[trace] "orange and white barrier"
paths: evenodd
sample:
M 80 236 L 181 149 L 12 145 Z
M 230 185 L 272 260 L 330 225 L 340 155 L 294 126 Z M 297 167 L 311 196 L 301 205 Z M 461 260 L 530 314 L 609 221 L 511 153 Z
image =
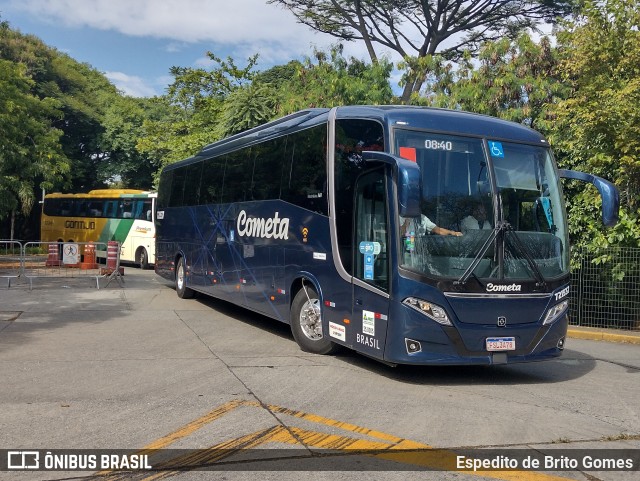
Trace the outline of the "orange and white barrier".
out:
M 84 253 L 83 260 L 79 268 L 86 270 L 93 269 L 97 269 L 98 265 L 96 261 L 96 249 L 94 244 L 89 243 L 84 246 Z
M 61 264 L 59 251 L 59 247 L 57 243 L 50 243 L 48 246 L 48 257 L 46 263 L 45 262 L 46 267 L 53 267 L 60 266 Z

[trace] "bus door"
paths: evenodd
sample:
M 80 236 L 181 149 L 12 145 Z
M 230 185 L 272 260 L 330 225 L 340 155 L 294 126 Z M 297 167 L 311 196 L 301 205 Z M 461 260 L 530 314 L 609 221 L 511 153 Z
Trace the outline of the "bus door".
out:
M 359 351 L 376 358 L 383 358 L 387 331 L 389 296 L 389 255 L 388 251 L 389 241 L 388 216 L 385 168 L 379 168 L 361 175 L 358 179 L 355 190 L 354 215 L 355 236 L 354 251 L 353 311 L 350 343 Z

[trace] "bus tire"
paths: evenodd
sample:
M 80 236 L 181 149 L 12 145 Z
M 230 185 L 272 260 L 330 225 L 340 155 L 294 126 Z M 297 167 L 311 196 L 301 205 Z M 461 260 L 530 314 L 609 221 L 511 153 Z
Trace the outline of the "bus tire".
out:
M 293 301 L 291 311 L 291 328 L 294 339 L 303 351 L 319 354 L 329 354 L 333 352 L 337 349 L 337 345 L 330 341 L 328 337 L 323 335 L 322 328 L 321 308 L 319 297 L 315 290 L 310 287 L 303 287 L 297 293 Z
M 136 259 L 137 263 L 140 268 L 140 269 L 145 270 L 149 268 L 148 257 L 147 251 L 144 247 L 140 247 L 137 252 L 136 255 Z
M 194 297 L 194 291 L 186 286 L 186 268 L 184 258 L 180 257 L 177 264 L 175 278 L 175 285 L 176 291 L 179 297 L 183 299 L 189 299 Z

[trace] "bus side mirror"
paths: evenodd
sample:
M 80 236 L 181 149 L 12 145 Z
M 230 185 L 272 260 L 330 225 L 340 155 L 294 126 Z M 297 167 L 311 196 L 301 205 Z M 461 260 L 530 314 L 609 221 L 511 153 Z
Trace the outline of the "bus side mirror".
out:
M 610 182 L 600 177 L 582 172 L 570 170 L 559 169 L 559 174 L 561 178 L 573 179 L 593 184 L 597 189 L 602 199 L 602 223 L 607 227 L 612 227 L 617 224 L 619 216 L 619 192 L 616 186 Z
M 420 167 L 414 162 L 382 152 L 376 151 L 363 151 L 363 159 L 367 162 L 380 162 L 388 164 L 392 166 L 396 174 L 397 182 L 397 190 L 399 215 L 403 217 L 415 217 L 420 216 L 421 212 L 420 204 L 421 202 L 421 176 Z

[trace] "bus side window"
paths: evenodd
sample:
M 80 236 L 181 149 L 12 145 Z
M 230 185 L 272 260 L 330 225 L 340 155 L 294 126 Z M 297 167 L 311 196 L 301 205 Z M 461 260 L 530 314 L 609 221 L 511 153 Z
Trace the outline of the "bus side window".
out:
M 170 199 L 172 190 L 173 170 L 163 170 L 160 177 L 157 205 L 158 209 L 162 209 L 171 205 L 171 199 Z
M 253 169 L 253 160 L 250 149 L 245 149 L 225 155 L 226 160 L 222 198 L 222 203 L 242 202 L 248 200 L 250 185 L 250 176 L 247 180 L 247 171 L 251 172 Z
M 94 217 L 101 217 L 103 209 L 101 204 L 96 202 L 91 202 L 89 205 L 88 209 L 89 213 L 89 216 Z
M 215 158 L 204 160 L 200 192 L 200 204 L 215 204 L 220 203 L 222 199 L 221 194 L 222 194 L 225 165 L 225 161 L 224 157 Z
M 255 157 L 253 164 L 253 169 L 250 174 L 252 179 L 250 186 L 250 200 L 261 200 L 278 199 L 280 196 L 280 182 L 282 175 L 283 166 L 287 166 L 284 161 L 287 142 L 287 137 L 280 137 L 252 147 L 251 152 Z
M 189 206 L 194 205 L 199 205 L 200 201 L 200 186 L 202 178 L 203 162 L 197 162 L 199 163 L 192 164 L 186 167 L 186 173 L 183 196 L 183 205 Z
M 326 141 L 326 126 L 323 125 L 288 135 L 285 168 L 281 199 L 312 211 L 327 215 L 328 211 L 327 196 L 326 155 L 325 151 Z
M 138 218 L 145 220 L 150 221 L 152 216 L 151 215 L 152 203 L 150 199 L 147 199 L 143 201 L 140 201 L 140 217 Z
M 132 202 L 128 201 L 124 201 L 119 204 L 118 213 L 117 217 L 120 218 L 132 218 Z
M 60 215 L 65 216 L 67 216 L 71 215 L 72 208 L 72 204 L 71 201 L 64 201 L 61 203 L 60 210 Z
M 340 257 L 344 268 L 349 274 L 353 274 L 352 258 L 354 254 L 353 234 L 354 188 L 356 179 L 365 167 L 361 153 L 365 150 L 384 150 L 383 130 L 382 125 L 375 121 L 356 119 L 338 119 L 336 123 L 335 170 L 335 197 L 337 237 Z

